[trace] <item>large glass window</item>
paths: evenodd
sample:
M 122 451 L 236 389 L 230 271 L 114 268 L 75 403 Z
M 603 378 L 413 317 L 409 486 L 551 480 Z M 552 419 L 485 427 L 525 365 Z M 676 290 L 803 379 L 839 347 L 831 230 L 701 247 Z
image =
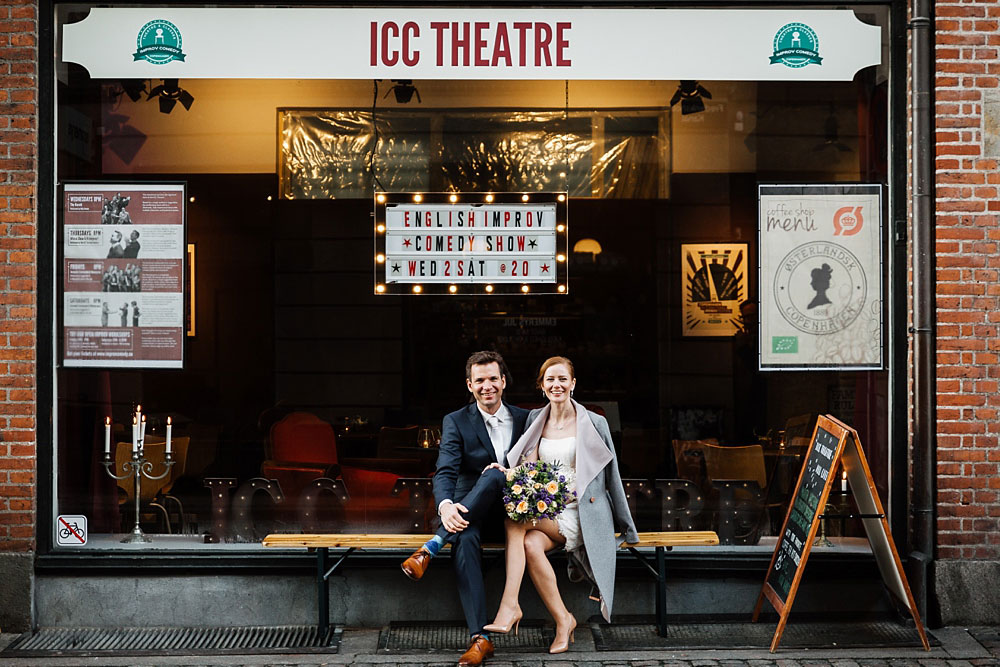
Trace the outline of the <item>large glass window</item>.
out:
M 477 349 L 497 349 L 512 370 L 505 398 L 526 408 L 542 405 L 533 381 L 540 361 L 558 353 L 576 362 L 578 400 L 608 418 L 639 530 L 712 529 L 734 550 L 772 550 L 816 415 L 831 413 L 858 428 L 882 498 L 888 497 L 890 404 L 887 370 L 758 371 L 758 185 L 764 183 L 888 185 L 887 64 L 862 70 L 851 82 L 713 81 L 417 81 L 411 98 L 388 81 L 228 79 L 106 80 L 58 59 L 56 183 L 89 185 L 111 206 L 131 214 L 93 223 L 102 234 L 145 230 L 142 210 L 112 200 L 119 192 L 180 183 L 183 188 L 183 360 L 179 368 L 67 365 L 64 325 L 76 315 L 57 297 L 56 429 L 53 515 L 86 515 L 90 534 L 86 549 L 254 549 L 268 532 L 431 532 L 436 518 L 430 488 L 442 416 L 468 402 L 463 375 L 465 357 Z M 400 192 L 569 192 L 570 245 L 568 295 L 384 296 L 373 293 L 372 195 L 378 189 Z M 91 297 L 110 306 L 102 327 L 143 330 L 133 297 L 139 294 L 143 318 L 155 311 L 159 257 L 139 254 L 93 258 L 101 270 Z M 703 335 L 686 322 L 684 295 L 700 287 L 686 266 L 691 248 L 743 248 L 740 262 L 712 271 L 707 300 L 719 300 L 723 277 L 736 308 L 718 311 L 733 324 L 727 335 Z M 132 452 L 132 418 L 139 404 L 146 418 L 146 456 L 153 466 L 136 494 L 132 478 L 117 480 Z M 57 286 L 71 285 L 64 239 L 67 201 L 62 195 L 55 223 Z M 863 548 L 862 526 L 847 518 L 824 527 L 839 547 Z M 59 25 L 79 20 L 88 9 L 62 7 Z M 122 544 L 137 522 L 152 543 Z M 173 468 L 163 467 L 169 416 Z M 848 506 L 851 499 L 836 485 L 830 501 Z M 138 238 L 152 252 L 153 231 Z M 670 100 L 683 87 L 686 99 L 672 106 Z

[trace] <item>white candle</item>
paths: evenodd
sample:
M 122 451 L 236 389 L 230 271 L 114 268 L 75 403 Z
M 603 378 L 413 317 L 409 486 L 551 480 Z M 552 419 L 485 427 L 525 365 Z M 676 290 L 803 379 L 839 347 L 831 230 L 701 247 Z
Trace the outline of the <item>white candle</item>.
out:
M 141 420 L 140 435 L 140 446 L 144 448 L 144 443 L 146 427 L 146 416 L 142 416 Z
M 137 423 L 140 423 L 142 418 L 142 410 L 141 405 L 137 405 L 136 410 L 136 417 Z
M 133 450 L 133 454 L 138 454 L 138 429 L 137 420 L 135 416 L 133 416 L 132 432 Z
M 847 493 L 847 473 L 845 469 L 842 473 L 841 486 L 841 493 Z
M 104 451 L 105 455 L 108 456 L 110 455 L 110 438 L 111 430 L 110 417 L 106 417 L 105 428 Z
M 171 438 L 172 428 L 171 417 L 167 416 L 166 433 L 166 443 L 165 452 L 170 455 L 171 452 Z

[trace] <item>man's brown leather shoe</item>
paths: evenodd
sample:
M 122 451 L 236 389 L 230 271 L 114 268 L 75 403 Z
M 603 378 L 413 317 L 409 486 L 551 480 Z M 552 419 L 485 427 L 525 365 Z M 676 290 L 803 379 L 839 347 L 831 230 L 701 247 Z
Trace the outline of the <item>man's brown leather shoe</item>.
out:
M 419 580 L 428 568 L 433 557 L 425 548 L 421 547 L 402 563 L 401 567 L 404 573 L 410 578 L 415 581 Z
M 469 648 L 460 658 L 458 662 L 458 666 L 477 666 L 482 664 L 484 660 L 494 655 L 494 645 L 492 641 L 481 635 L 475 635 L 471 640 Z

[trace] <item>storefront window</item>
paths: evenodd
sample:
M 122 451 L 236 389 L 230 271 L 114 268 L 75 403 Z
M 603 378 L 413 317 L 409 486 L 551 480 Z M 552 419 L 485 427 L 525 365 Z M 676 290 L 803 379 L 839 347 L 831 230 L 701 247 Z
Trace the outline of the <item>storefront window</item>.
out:
M 71 246 L 59 243 L 57 255 L 55 504 L 52 515 L 86 516 L 90 539 L 84 549 L 255 549 L 268 532 L 430 533 L 436 516 L 430 486 L 442 416 L 468 402 L 462 369 L 469 352 L 500 350 L 511 370 L 506 400 L 528 408 L 542 405 L 532 380 L 542 359 L 558 353 L 577 364 L 577 400 L 608 418 L 639 530 L 710 529 L 733 551 L 773 550 L 816 415 L 833 414 L 858 429 L 882 498 L 888 494 L 890 405 L 888 370 L 759 371 L 758 186 L 765 183 L 889 185 L 886 63 L 860 70 L 853 81 L 599 81 L 264 79 L 101 79 L 58 57 L 56 181 L 61 188 L 54 238 L 66 239 L 68 192 L 84 184 L 118 215 L 91 223 L 102 248 L 90 287 L 79 286 Z M 372 194 L 380 192 L 566 192 L 570 196 L 568 294 L 416 297 L 373 293 Z M 76 364 L 68 338 L 73 327 L 131 330 L 167 326 L 171 308 L 179 309 L 184 328 L 176 368 L 150 368 L 141 363 Z M 700 286 L 686 254 L 715 246 L 743 254 L 725 266 L 728 298 L 720 297 L 721 275 L 712 268 L 708 297 L 737 303 L 719 316 L 726 335 L 707 335 L 686 319 L 683 300 Z M 153 192 L 170 185 L 179 186 L 183 232 L 157 237 L 142 217 L 151 210 L 138 196 L 123 205 L 116 194 Z M 133 453 L 132 419 L 140 405 L 146 418 L 146 455 L 153 464 L 136 500 L 133 479 L 113 479 Z M 865 545 L 861 524 L 846 518 L 825 525 L 826 535 L 843 548 Z M 136 229 L 142 244 L 135 255 L 102 255 L 116 230 L 127 240 Z M 89 8 L 59 9 L 60 26 L 82 20 Z M 151 543 L 122 544 L 137 521 Z M 163 468 L 168 416 L 174 467 Z M 830 502 L 850 503 L 837 484 Z M 65 298 L 87 292 L 88 308 Z M 886 27 L 886 11 L 864 19 Z

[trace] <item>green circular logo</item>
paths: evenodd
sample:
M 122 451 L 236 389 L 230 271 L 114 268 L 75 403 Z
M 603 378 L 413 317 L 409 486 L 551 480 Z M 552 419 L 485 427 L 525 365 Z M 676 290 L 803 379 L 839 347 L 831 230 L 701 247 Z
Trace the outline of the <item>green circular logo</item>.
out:
M 822 59 L 819 55 L 819 40 L 814 30 L 802 23 L 795 22 L 783 26 L 774 37 L 773 46 L 774 51 L 770 59 L 770 64 L 781 63 L 792 68 L 802 68 L 809 64 L 822 65 Z
M 133 54 L 134 61 L 145 60 L 153 64 L 162 65 L 175 60 L 184 62 L 185 56 L 181 49 L 182 43 L 181 34 L 177 26 L 166 20 L 158 19 L 146 23 L 140 30 L 137 37 L 137 51 Z

